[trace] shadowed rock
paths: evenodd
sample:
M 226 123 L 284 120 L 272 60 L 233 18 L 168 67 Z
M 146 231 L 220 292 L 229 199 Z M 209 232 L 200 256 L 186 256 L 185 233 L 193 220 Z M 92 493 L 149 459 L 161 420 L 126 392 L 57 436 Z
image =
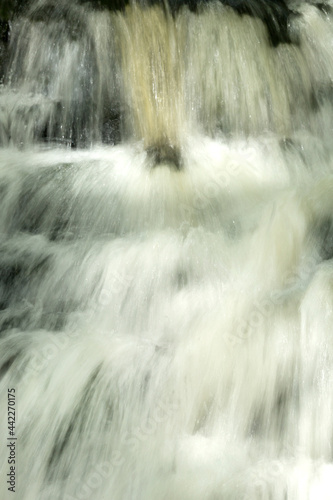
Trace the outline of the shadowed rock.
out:
M 229 6 L 235 10 L 239 15 L 247 15 L 261 19 L 266 26 L 271 44 L 275 47 L 282 43 L 292 43 L 288 29 L 290 18 L 296 14 L 289 8 L 284 0 L 219 0 L 224 4 Z
M 181 155 L 179 149 L 173 145 L 167 144 L 160 144 L 147 148 L 147 155 L 152 159 L 153 163 L 153 167 L 162 165 L 166 165 L 179 171 L 182 167 Z
M 327 3 L 317 3 L 313 5 L 316 7 L 322 12 L 326 15 L 328 15 L 332 13 L 332 7 Z

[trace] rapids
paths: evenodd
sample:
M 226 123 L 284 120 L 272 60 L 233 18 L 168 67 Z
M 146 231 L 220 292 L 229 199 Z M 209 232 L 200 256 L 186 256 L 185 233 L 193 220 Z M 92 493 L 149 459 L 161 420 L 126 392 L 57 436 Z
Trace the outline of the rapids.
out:
M 282 16 L 268 18 L 261 0 L 200 3 L 195 11 L 185 5 L 173 10 L 164 4 L 142 5 L 133 2 L 122 9 L 93 8 L 92 4 L 66 0 L 34 0 L 8 24 L 8 41 L 0 47 L 0 70 L 4 67 L 0 88 L 0 424 L 0 499 L 34 500 L 331 500 L 333 496 L 333 222 L 333 105 L 333 5 L 277 0 Z M 8 389 L 15 389 L 15 494 L 9 489 Z M 231 8 L 242 3 L 259 6 L 255 14 Z M 285 33 L 282 37 L 277 26 L 282 18 Z

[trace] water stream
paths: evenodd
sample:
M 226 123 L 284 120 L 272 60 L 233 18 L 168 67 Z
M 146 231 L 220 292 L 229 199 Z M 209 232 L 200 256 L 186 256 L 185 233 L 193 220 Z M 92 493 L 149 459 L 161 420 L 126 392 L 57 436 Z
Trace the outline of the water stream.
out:
M 16 432 L 15 495 L 18 500 L 328 500 L 333 497 L 333 224 L 333 21 L 333 3 L 255 0 L 210 2 L 194 5 L 130 4 L 122 9 L 97 8 L 88 3 L 60 0 L 34 0 L 10 22 L 9 41 L 0 51 L 0 68 L 4 68 L 0 92 L 0 431 L 0 499 L 15 498 L 9 487 L 7 390 L 16 388 Z

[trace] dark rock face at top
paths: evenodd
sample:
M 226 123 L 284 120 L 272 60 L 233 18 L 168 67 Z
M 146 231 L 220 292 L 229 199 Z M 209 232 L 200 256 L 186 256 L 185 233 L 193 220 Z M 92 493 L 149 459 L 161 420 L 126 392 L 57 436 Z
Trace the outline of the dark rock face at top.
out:
M 247 15 L 258 18 L 266 25 L 270 40 L 273 46 L 277 46 L 281 43 L 291 43 L 288 29 L 289 17 L 295 14 L 288 6 L 285 0 L 218 0 L 223 4 L 233 9 L 240 15 Z M 0 19 L 7 20 L 17 13 L 22 11 L 30 3 L 29 0 L 23 0 L 19 2 L 16 0 L 4 0 L 0 9 Z M 201 6 L 210 3 L 211 0 L 167 0 L 170 10 L 174 14 L 185 5 L 193 11 L 199 11 Z M 95 8 L 106 8 L 112 10 L 122 10 L 129 2 L 129 0 L 80 0 L 80 3 L 86 3 Z M 138 0 L 139 4 L 148 6 L 156 3 L 165 4 L 160 0 Z M 317 6 L 326 13 L 328 8 L 325 3 L 321 3 Z M 57 2 L 49 2 L 54 4 L 54 10 L 56 10 Z
M 247 15 L 258 18 L 266 25 L 270 40 L 273 46 L 277 46 L 281 43 L 291 43 L 292 41 L 288 32 L 289 17 L 295 14 L 288 6 L 284 0 L 218 0 L 223 4 L 235 10 L 240 15 Z M 199 11 L 202 6 L 211 2 L 211 0 L 168 0 L 167 2 L 172 13 L 176 14 L 179 9 L 186 5 L 191 11 Z M 116 10 L 124 8 L 129 2 L 128 0 L 100 0 L 96 1 L 90 0 L 82 0 L 98 7 L 106 7 L 112 10 Z M 158 3 L 163 4 L 160 0 L 139 0 L 139 3 L 147 6 Z

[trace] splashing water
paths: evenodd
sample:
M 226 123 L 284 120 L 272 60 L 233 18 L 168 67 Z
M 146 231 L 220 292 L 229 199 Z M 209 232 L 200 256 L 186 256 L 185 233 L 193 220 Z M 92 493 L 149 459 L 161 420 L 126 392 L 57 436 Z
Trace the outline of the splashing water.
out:
M 280 17 L 258 0 L 199 3 L 196 13 L 186 5 L 175 10 L 161 4 L 147 5 L 131 4 L 119 10 L 99 10 L 86 3 L 36 0 L 11 23 L 9 42 L 0 46 L 0 68 L 5 67 L 0 93 L 0 312 L 1 436 L 0 498 L 13 498 L 10 479 L 7 389 L 16 389 L 15 493 L 20 500 L 330 500 L 333 496 L 332 440 L 333 436 L 333 224 L 333 149 L 332 132 L 333 32 L 331 3 L 276 2 Z M 280 36 L 278 20 L 286 32 Z M 243 12 L 239 6 L 255 6 Z

